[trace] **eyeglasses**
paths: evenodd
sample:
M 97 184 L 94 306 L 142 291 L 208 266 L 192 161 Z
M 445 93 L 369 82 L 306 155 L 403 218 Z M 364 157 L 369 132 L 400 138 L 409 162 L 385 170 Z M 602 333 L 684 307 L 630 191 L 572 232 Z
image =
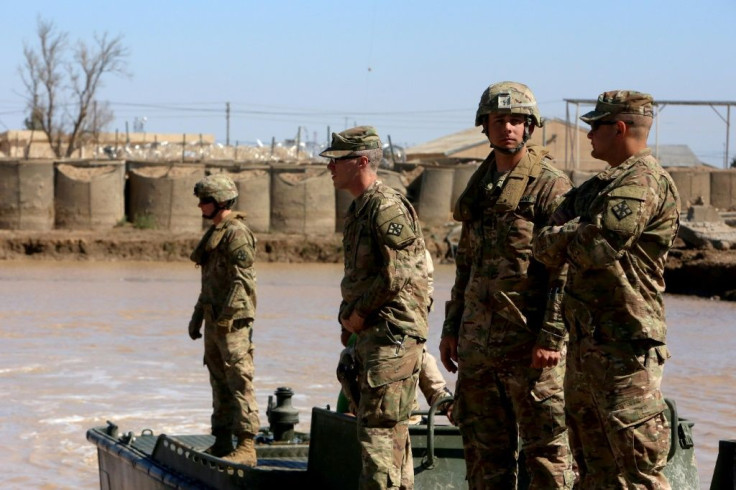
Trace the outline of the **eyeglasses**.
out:
M 213 204 L 216 203 L 215 199 L 211 197 L 207 197 L 199 200 L 199 205 Z
M 628 125 L 632 125 L 635 123 L 632 121 L 628 121 L 610 120 L 600 121 L 602 120 L 598 120 L 590 123 L 591 129 L 593 131 L 597 130 L 600 126 L 607 125 L 614 125 L 619 122 L 622 122 Z
M 330 158 L 330 162 L 335 163 L 342 161 L 354 160 L 355 159 L 360 158 L 360 156 L 354 156 L 348 156 L 336 158 Z

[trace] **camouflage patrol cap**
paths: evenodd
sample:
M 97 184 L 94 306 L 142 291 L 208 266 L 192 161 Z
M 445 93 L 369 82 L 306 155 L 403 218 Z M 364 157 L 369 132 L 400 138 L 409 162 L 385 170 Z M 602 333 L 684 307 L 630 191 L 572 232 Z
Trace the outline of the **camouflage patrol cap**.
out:
M 377 132 L 373 126 L 358 126 L 339 133 L 332 133 L 332 138 L 331 145 L 326 149 L 320 153 L 320 156 L 331 158 L 340 158 L 348 156 L 357 151 L 373 149 L 381 149 L 382 145 Z
M 587 113 L 579 118 L 585 122 L 588 123 L 608 117 L 612 117 L 619 114 L 632 114 L 644 116 L 653 117 L 653 99 L 651 95 L 635 91 L 625 90 L 614 90 L 605 92 L 599 96 L 594 110 Z
M 194 193 L 200 200 L 210 198 L 214 199 L 217 203 L 222 203 L 238 197 L 238 191 L 236 185 L 230 177 L 223 173 L 218 173 L 206 177 L 195 184 Z
M 504 81 L 489 86 L 482 94 L 476 113 L 475 122 L 475 126 L 480 126 L 484 121 L 486 116 L 492 113 L 521 114 L 530 116 L 536 126 L 542 127 L 544 122 L 539 112 L 535 98 L 529 87 L 521 83 L 508 81 Z

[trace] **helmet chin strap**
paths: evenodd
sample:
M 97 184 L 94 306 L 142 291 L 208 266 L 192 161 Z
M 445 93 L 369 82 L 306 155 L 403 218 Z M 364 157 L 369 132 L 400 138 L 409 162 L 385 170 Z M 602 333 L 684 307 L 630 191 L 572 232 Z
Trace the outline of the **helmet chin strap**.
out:
M 220 205 L 220 203 L 216 203 L 216 202 L 215 201 L 213 212 L 207 215 L 203 214 L 203 217 L 207 219 L 214 219 L 214 218 L 221 210 L 227 208 L 224 206 Z
M 529 123 L 528 118 L 524 126 L 524 134 L 522 142 L 515 147 L 510 149 L 496 146 L 491 142 L 490 146 L 496 151 L 504 154 L 511 155 L 518 153 L 524 147 L 531 136 L 529 130 L 530 123 Z

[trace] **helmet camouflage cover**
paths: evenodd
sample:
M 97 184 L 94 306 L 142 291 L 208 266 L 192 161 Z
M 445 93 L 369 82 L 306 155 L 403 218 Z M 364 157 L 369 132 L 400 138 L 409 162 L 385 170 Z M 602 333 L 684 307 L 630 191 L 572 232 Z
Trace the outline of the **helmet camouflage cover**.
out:
M 538 109 L 535 98 L 529 87 L 523 84 L 515 82 L 506 81 L 494 84 L 488 87 L 483 93 L 480 100 L 476 114 L 475 122 L 475 126 L 481 126 L 487 115 L 492 113 L 523 114 L 531 117 L 535 125 L 539 127 L 543 127 L 543 121 Z
M 220 173 L 208 176 L 195 184 L 194 193 L 200 200 L 208 198 L 212 198 L 218 203 L 222 203 L 238 197 L 238 191 L 236 185 L 230 177 L 224 174 Z

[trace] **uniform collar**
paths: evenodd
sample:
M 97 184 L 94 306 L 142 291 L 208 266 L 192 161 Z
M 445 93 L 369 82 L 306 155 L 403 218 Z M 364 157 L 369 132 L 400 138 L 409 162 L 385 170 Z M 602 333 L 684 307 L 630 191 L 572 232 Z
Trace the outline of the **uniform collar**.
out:
M 378 189 L 378 186 L 382 184 L 380 180 L 375 180 L 361 195 L 354 199 L 350 207 L 349 211 L 354 215 L 360 214 L 366 205 L 371 199 Z
M 626 159 L 626 160 L 616 167 L 610 167 L 600 173 L 599 175 L 602 180 L 610 180 L 623 173 L 629 170 L 640 158 L 648 156 L 652 153 L 650 148 L 645 148 Z

